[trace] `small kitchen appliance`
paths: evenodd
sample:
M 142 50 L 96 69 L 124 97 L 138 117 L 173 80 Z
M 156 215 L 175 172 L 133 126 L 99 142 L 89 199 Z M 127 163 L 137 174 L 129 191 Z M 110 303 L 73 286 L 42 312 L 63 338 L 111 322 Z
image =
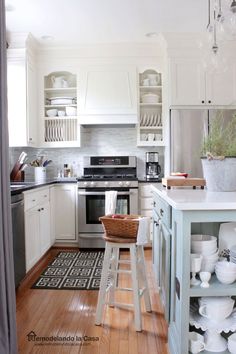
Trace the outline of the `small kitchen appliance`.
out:
M 78 193 L 78 240 L 80 248 L 96 248 L 105 247 L 105 243 L 102 236 L 104 231 L 99 218 L 105 215 L 105 191 L 117 191 L 116 214 L 138 214 L 138 184 L 136 162 L 136 156 L 92 156 L 90 157 L 84 157 L 83 164 L 83 176 L 77 179 Z
M 160 175 L 161 171 L 161 168 L 158 161 L 159 160 L 157 152 L 146 152 L 146 177 L 148 180 L 151 179 L 158 179 Z

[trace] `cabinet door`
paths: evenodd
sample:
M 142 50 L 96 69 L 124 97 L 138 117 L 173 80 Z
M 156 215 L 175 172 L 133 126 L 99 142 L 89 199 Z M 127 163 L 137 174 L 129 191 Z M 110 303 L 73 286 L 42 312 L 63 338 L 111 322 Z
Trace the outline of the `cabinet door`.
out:
M 8 61 L 7 71 L 8 81 L 8 111 L 9 133 L 9 146 L 27 146 L 27 139 L 26 118 L 27 114 L 26 97 L 26 70 L 25 57 L 22 58 L 15 58 L 17 59 L 9 58 Z
M 26 101 L 27 107 L 27 145 L 32 146 L 36 146 L 37 144 L 38 139 L 37 132 L 37 115 L 38 109 L 37 105 L 36 88 L 36 74 L 35 67 L 33 62 L 29 57 L 27 60 L 27 69 L 26 73 L 27 87 L 27 97 Z
M 165 315 L 165 319 L 169 322 L 170 314 L 170 269 L 171 265 L 170 261 L 171 241 L 171 235 L 170 233 L 163 223 L 160 222 L 160 277 L 160 294 L 164 308 Z
M 48 202 L 43 204 L 42 204 L 39 209 L 40 209 L 40 214 L 39 212 L 40 218 L 40 241 L 41 255 L 42 255 L 50 248 L 51 244 L 50 225 L 50 203 Z
M 216 105 L 236 105 L 236 65 L 232 62 L 224 72 L 217 72 L 213 71 L 212 73 L 207 73 L 206 78 L 206 103 Z
M 115 67 L 99 66 L 97 67 L 91 67 L 83 68 L 80 75 L 80 93 L 81 95 L 79 108 L 81 116 L 81 124 L 88 124 L 125 123 L 137 123 L 137 90 L 136 69 L 133 67 Z M 98 116 L 95 118 L 91 117 L 94 115 Z M 124 116 L 124 120 L 122 122 L 122 116 Z M 116 115 L 121 115 L 117 117 Z
M 26 258 L 26 271 L 29 271 L 35 264 L 39 259 L 41 255 L 40 234 L 40 220 L 39 213 L 40 215 L 39 208 L 37 207 L 32 209 L 25 212 L 25 236 Z
M 52 207 L 53 211 L 54 218 L 55 238 L 57 240 L 71 240 L 76 241 L 76 185 L 64 184 L 66 185 L 55 186 L 54 191 L 54 198 Z
M 157 286 L 160 287 L 160 237 L 159 232 L 160 234 L 159 225 L 159 218 L 155 212 L 153 214 L 153 231 L 152 250 L 152 259 L 154 275 L 157 283 Z
M 205 103 L 205 73 L 203 69 L 202 65 L 199 60 L 191 59 L 172 59 L 170 65 L 170 85 L 171 89 L 170 94 L 170 105 L 201 105 Z

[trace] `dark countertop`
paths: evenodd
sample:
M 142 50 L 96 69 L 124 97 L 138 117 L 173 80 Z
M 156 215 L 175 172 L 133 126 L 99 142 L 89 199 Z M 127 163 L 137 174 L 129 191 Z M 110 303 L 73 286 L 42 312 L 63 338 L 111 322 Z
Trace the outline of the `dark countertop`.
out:
M 42 183 L 28 182 L 14 182 L 14 185 L 11 184 L 11 195 L 14 195 L 19 194 L 26 191 L 42 187 L 54 184 L 69 183 L 77 183 L 77 179 L 75 178 L 62 178 L 58 179 L 54 178 L 56 179 L 51 179 L 46 181 Z M 143 183 L 159 183 L 161 182 L 161 178 L 158 179 L 148 180 L 144 178 L 138 178 L 138 182 Z

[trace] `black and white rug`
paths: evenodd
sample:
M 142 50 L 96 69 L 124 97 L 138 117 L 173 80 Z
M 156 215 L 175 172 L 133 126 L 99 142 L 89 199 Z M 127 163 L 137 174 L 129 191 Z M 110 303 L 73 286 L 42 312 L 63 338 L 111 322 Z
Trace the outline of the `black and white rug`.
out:
M 104 255 L 104 251 L 99 250 L 99 251 L 93 250 L 95 251 L 82 251 L 76 252 L 62 251 L 58 253 L 56 257 L 47 267 L 33 285 L 32 288 L 37 289 L 80 290 L 99 290 L 102 266 Z

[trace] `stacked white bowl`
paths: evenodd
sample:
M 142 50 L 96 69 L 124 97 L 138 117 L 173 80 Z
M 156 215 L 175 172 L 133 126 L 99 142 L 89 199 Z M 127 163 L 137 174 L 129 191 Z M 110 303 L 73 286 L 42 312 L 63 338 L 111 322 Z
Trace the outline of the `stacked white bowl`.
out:
M 218 256 L 219 250 L 218 252 L 217 245 L 217 239 L 215 236 L 198 234 L 192 234 L 191 237 L 191 252 L 201 254 L 203 257 L 201 267 L 201 271 L 207 271 L 213 273 L 215 270 L 215 265 L 217 262 L 219 257 Z
M 218 262 L 217 262 L 215 266 L 215 271 L 217 278 L 221 283 L 225 284 L 229 284 L 233 283 L 236 279 L 236 264 L 232 262 L 222 261 Z

